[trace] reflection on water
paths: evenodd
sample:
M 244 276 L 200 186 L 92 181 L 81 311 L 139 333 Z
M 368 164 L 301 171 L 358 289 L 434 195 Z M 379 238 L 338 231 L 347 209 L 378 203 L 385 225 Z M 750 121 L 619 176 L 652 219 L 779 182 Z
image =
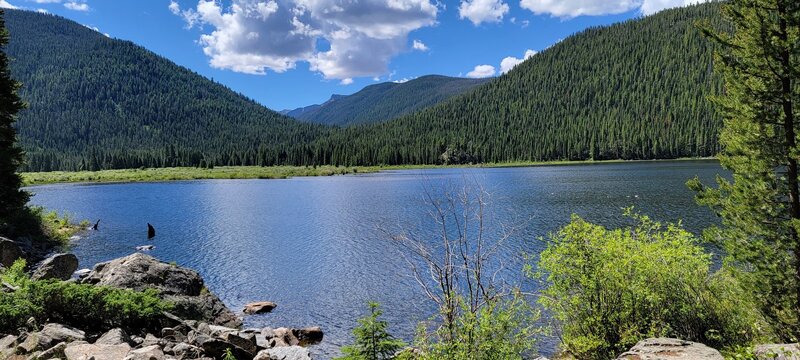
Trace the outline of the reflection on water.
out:
M 671 221 L 682 219 L 685 227 L 695 233 L 715 220 L 708 210 L 695 205 L 691 193 L 683 184 L 696 175 L 708 183 L 721 170 L 716 162 L 678 162 L 643 162 L 573 166 L 548 166 L 525 168 L 408 170 L 350 176 L 299 178 L 284 180 L 221 180 L 136 184 L 84 185 L 53 185 L 32 187 L 34 204 L 74 214 L 78 219 L 101 220 L 101 230 L 77 242 L 74 247 L 83 267 L 92 267 L 95 263 L 130 254 L 139 245 L 154 244 L 153 256 L 198 270 L 208 285 L 231 309 L 238 310 L 247 302 L 263 300 L 276 301 L 279 306 L 273 313 L 246 317 L 246 326 L 322 326 L 326 340 L 313 351 L 325 359 L 337 354 L 337 348 L 350 340 L 350 331 L 370 300 L 381 302 L 394 333 L 410 340 L 417 322 L 428 317 L 434 311 L 410 275 L 408 267 L 383 229 L 407 226 L 431 227 L 422 193 L 423 187 L 440 188 L 447 183 L 463 183 L 465 178 L 479 183 L 492 194 L 493 215 L 499 219 L 524 218 L 528 225 L 507 242 L 503 253 L 514 258 L 522 253 L 537 254 L 545 245 L 539 238 L 567 223 L 572 212 L 610 227 L 626 223 L 620 209 L 630 206 L 657 219 Z M 542 353 L 552 353 L 556 343 L 553 338 L 540 343 Z M 156 227 L 159 236 L 148 242 L 146 225 L 149 221 Z M 506 276 L 521 278 L 517 268 Z M 526 287 L 536 287 L 535 282 L 527 281 Z

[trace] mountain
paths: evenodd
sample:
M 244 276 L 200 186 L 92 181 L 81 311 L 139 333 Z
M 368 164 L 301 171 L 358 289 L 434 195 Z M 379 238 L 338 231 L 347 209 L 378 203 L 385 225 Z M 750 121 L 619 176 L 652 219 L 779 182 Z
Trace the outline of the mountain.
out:
M 458 78 L 435 75 L 428 75 L 401 83 L 387 82 L 368 86 L 351 95 L 333 95 L 330 100 L 322 104 L 295 109 L 284 113 L 297 119 L 315 123 L 342 126 L 371 123 L 383 122 L 441 102 L 455 96 L 466 92 L 488 81 L 487 79 L 476 79 Z
M 439 104 L 385 123 L 345 128 L 315 140 L 310 146 L 327 161 L 338 164 L 427 164 L 443 162 L 490 162 L 597 159 L 645 159 L 712 156 L 720 150 L 717 139 L 722 122 L 708 98 L 721 92 L 723 82 L 711 71 L 714 46 L 696 27 L 697 21 L 707 21 L 711 26 L 724 27 L 717 1 L 703 4 L 667 10 L 648 16 L 604 27 L 592 28 L 567 38 L 518 65 L 511 71 L 471 91 Z
M 12 76 L 23 84 L 19 94 L 30 106 L 21 112 L 17 124 L 19 140 L 27 153 L 29 171 L 148 167 L 241 164 L 303 163 L 310 157 L 298 144 L 307 143 L 328 130 L 320 126 L 299 122 L 270 110 L 235 92 L 130 42 L 110 38 L 79 24 L 61 17 L 33 12 L 7 9 L 4 16 L 11 38 L 6 50 L 12 60 Z
M 713 45 L 696 29 L 696 21 L 706 21 L 720 27 L 719 3 L 713 2 L 663 12 L 605 27 L 591 28 L 569 37 L 516 66 L 512 71 L 456 96 L 389 121 L 365 124 L 367 120 L 384 119 L 429 99 L 431 92 L 423 90 L 442 79 L 425 77 L 405 84 L 376 84 L 348 97 L 338 98 L 306 113 L 322 113 L 322 109 L 337 109 L 327 114 L 350 114 L 343 117 L 321 117 L 321 122 L 354 125 L 340 128 L 293 120 L 127 41 L 111 39 L 81 25 L 56 16 L 13 10 L 5 12 L 11 39 L 7 51 L 12 59 L 12 75 L 24 84 L 20 94 L 31 106 L 21 114 L 18 124 L 20 140 L 30 159 L 27 170 L 82 169 L 222 165 L 348 165 L 413 164 L 598 159 L 647 159 L 713 155 L 719 151 L 717 136 L 722 121 L 707 98 L 721 92 L 722 82 L 712 71 Z M 357 107 L 377 104 L 368 111 L 359 112 Z

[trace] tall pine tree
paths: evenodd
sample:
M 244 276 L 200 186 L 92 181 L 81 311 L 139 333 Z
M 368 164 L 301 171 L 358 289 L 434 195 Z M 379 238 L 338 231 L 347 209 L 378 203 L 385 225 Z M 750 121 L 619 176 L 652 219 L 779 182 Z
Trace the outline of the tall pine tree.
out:
M 23 151 L 16 145 L 16 132 L 13 126 L 17 114 L 25 105 L 17 94 L 20 84 L 12 79 L 8 66 L 9 61 L 3 49 L 8 42 L 9 37 L 3 18 L 4 12 L 0 9 L 0 225 L 9 223 L 11 218 L 23 210 L 29 198 L 29 194 L 21 190 L 21 179 L 16 171 L 23 161 Z
M 764 313 L 773 323 L 780 337 L 787 341 L 797 341 L 800 336 L 800 217 L 800 190 L 798 186 L 798 162 L 800 158 L 797 135 L 799 128 L 797 115 L 800 104 L 800 3 L 796 0 L 732 0 L 724 6 L 724 15 L 732 27 L 733 33 L 706 31 L 723 46 L 717 57 L 717 69 L 725 79 L 725 94 L 716 99 L 724 119 L 720 141 L 724 148 L 719 158 L 722 166 L 732 171 L 733 181 L 718 177 L 718 188 L 706 188 L 696 179 L 689 182 L 690 187 L 698 191 L 698 201 L 715 209 L 722 219 L 723 226 L 708 233 L 720 245 L 726 255 L 725 265 L 734 271 L 745 286 L 752 290 Z

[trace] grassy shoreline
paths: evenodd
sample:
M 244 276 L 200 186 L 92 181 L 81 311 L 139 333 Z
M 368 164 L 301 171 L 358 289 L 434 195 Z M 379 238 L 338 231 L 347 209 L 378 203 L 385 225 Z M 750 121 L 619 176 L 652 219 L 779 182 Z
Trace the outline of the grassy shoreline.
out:
M 59 183 L 114 183 L 137 182 L 156 182 L 190 180 L 217 179 L 283 179 L 302 176 L 328 176 L 361 173 L 372 173 L 381 171 L 392 170 L 432 169 L 449 168 L 492 168 L 578 165 L 606 164 L 638 162 L 706 161 L 714 158 L 682 158 L 680 159 L 648 160 L 610 160 L 596 161 L 590 160 L 574 161 L 516 162 L 463 165 L 412 165 L 336 167 L 332 166 L 303 167 L 299 166 L 281 166 L 265 167 L 251 166 L 217 167 L 209 169 L 187 167 L 175 168 L 154 168 L 67 172 L 63 171 L 47 172 L 35 172 L 21 173 L 25 186 L 41 185 Z

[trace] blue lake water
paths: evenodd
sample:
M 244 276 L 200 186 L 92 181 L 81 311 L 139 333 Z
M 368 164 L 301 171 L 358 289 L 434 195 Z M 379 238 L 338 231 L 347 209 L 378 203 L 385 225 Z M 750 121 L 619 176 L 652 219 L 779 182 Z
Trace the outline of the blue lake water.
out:
M 502 256 L 517 260 L 522 253 L 537 254 L 547 245 L 539 239 L 567 223 L 572 213 L 611 227 L 630 223 L 622 214 L 622 208 L 633 206 L 640 212 L 662 221 L 681 221 L 693 233 L 716 221 L 711 211 L 696 205 L 684 182 L 696 175 L 709 184 L 722 169 L 713 161 L 671 161 L 514 168 L 409 170 L 345 176 L 296 178 L 284 180 L 216 180 L 98 185 L 82 184 L 51 185 L 28 188 L 35 194 L 31 202 L 51 209 L 70 212 L 77 219 L 101 220 L 100 231 L 89 233 L 72 245 L 84 268 L 90 268 L 96 263 L 131 254 L 136 246 L 152 244 L 157 247 L 148 253 L 166 262 L 172 261 L 199 271 L 209 287 L 234 311 L 251 301 L 269 300 L 279 303 L 274 313 L 245 317 L 246 326 L 322 326 L 326 340 L 312 350 L 322 359 L 337 355 L 338 347 L 350 341 L 350 331 L 358 317 L 364 314 L 366 301 L 381 302 L 393 333 L 410 340 L 417 322 L 433 314 L 433 308 L 416 283 L 397 245 L 389 239 L 391 231 L 411 226 L 423 232 L 434 229 L 424 197 L 425 187 L 435 192 L 449 185 L 478 184 L 491 194 L 490 212 L 494 218 L 522 220 L 525 225 L 503 244 Z M 529 288 L 538 286 L 520 275 L 519 263 L 509 259 L 504 276 L 511 282 L 519 281 Z M 544 338 L 539 350 L 546 355 L 555 350 L 556 339 Z M 159 233 L 153 241 L 147 241 L 147 222 L 153 224 Z

